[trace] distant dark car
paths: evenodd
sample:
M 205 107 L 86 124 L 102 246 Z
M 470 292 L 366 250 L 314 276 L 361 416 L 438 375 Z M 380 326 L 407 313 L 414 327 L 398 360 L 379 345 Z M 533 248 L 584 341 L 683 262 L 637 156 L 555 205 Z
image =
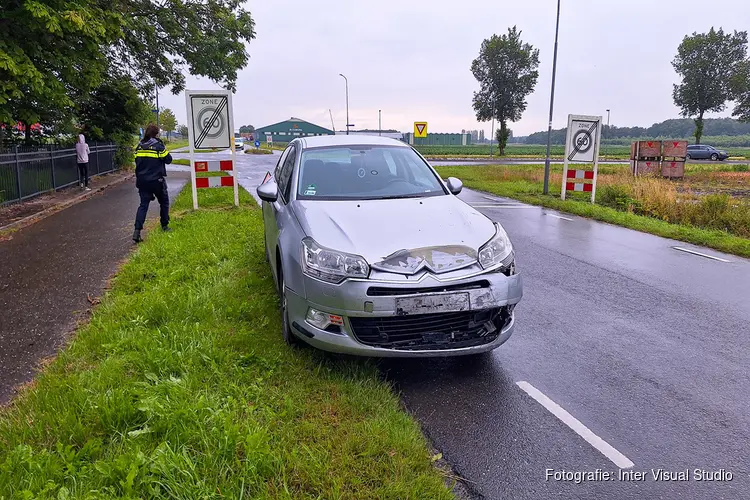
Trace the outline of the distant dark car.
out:
M 712 146 L 704 145 L 688 145 L 687 150 L 687 159 L 709 159 L 713 161 L 722 161 L 728 158 L 728 154 L 724 151 L 718 150 Z

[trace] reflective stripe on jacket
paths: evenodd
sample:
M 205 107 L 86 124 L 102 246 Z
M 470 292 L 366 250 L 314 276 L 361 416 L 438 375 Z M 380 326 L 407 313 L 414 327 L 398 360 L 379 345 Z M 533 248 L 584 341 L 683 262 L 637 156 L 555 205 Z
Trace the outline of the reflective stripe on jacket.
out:
M 155 181 L 166 176 L 166 164 L 172 163 L 172 157 L 162 141 L 158 139 L 154 138 L 139 143 L 135 151 L 136 173 L 136 186 L 140 185 L 144 183 Z

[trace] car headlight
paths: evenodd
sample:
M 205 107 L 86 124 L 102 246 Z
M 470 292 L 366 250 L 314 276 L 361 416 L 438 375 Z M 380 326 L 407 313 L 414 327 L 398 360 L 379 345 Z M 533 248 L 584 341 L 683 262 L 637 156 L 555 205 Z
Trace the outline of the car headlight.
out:
M 363 257 L 322 247 L 311 238 L 308 237 L 302 240 L 302 254 L 303 273 L 333 283 L 339 283 L 348 277 L 367 278 L 369 274 L 369 265 Z
M 492 239 L 491 239 L 480 248 L 478 254 L 478 259 L 481 266 L 485 269 L 491 268 L 500 264 L 503 268 L 512 264 L 514 259 L 514 253 L 512 244 L 506 232 L 500 225 L 495 223 L 496 232 Z

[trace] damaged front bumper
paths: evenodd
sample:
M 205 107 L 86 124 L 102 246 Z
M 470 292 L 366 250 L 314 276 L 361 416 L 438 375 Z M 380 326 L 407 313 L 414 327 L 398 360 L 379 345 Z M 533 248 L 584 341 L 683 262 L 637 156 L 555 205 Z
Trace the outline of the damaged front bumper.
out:
M 388 357 L 419 357 L 464 355 L 485 352 L 496 348 L 508 340 L 514 330 L 514 308 L 523 296 L 521 276 L 517 274 L 507 275 L 499 271 L 489 272 L 465 270 L 438 276 L 431 273 L 396 280 L 388 279 L 388 273 L 377 273 L 369 279 L 350 279 L 338 284 L 328 283 L 305 275 L 303 294 L 287 289 L 287 298 L 289 321 L 295 334 L 309 344 L 323 350 L 354 355 Z M 322 313 L 341 317 L 339 324 L 318 328 L 306 319 L 311 308 Z

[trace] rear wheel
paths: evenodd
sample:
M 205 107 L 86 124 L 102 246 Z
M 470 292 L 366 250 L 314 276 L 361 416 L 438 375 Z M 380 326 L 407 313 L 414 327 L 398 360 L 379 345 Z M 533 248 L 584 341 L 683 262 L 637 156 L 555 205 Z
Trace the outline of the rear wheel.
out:
M 281 308 L 282 332 L 282 337 L 287 344 L 291 346 L 295 346 L 299 344 L 299 341 L 291 330 L 291 326 L 288 317 L 288 304 L 285 283 L 282 269 L 280 265 L 278 266 L 279 282 L 279 292 Z
M 686 154 L 686 160 L 690 160 L 692 159 L 690 154 L 688 154 L 690 153 Z
M 717 161 L 718 159 L 718 154 L 714 153 L 715 154 L 712 154 L 710 158 L 711 158 L 712 161 Z

